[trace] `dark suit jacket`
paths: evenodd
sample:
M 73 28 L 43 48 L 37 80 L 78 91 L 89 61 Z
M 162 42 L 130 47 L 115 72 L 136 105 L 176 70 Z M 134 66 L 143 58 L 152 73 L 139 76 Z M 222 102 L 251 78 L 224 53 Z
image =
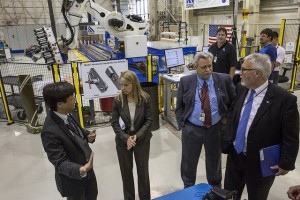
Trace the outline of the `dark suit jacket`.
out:
M 116 99 L 115 99 L 113 103 L 113 110 L 112 115 L 111 124 L 115 133 L 116 133 L 116 140 L 117 144 L 123 144 L 127 145 L 127 141 L 130 135 L 135 134 L 137 135 L 137 144 L 150 140 L 152 136 L 151 129 L 152 118 L 150 98 L 148 94 L 146 94 L 146 98 L 147 100 L 136 106 L 135 114 L 134 119 L 134 126 L 135 130 L 132 132 L 130 131 L 131 121 L 130 115 L 127 98 L 125 96 L 124 99 L 124 104 L 122 108 L 122 102 Z M 120 116 L 125 124 L 125 130 L 122 130 L 119 123 L 119 118 Z
M 261 176 L 259 150 L 263 148 L 278 144 L 282 144 L 281 157 L 279 167 L 286 170 L 292 170 L 296 167 L 294 166 L 297 155 L 299 146 L 299 115 L 297 107 L 297 98 L 293 95 L 281 88 L 270 83 L 269 84 L 265 96 L 257 112 L 249 129 L 247 141 L 247 166 L 251 176 Z M 243 104 L 248 91 L 246 87 L 239 85 L 237 92 L 237 97 L 228 115 L 227 126 L 227 133 L 230 152 L 234 151 L 233 145 L 236 135 L 238 125 Z
M 182 77 L 180 80 L 177 97 L 176 108 L 176 116 L 179 127 L 183 127 L 186 121 L 192 113 L 194 106 L 195 98 L 197 83 L 197 74 L 193 74 L 186 76 Z M 235 89 L 231 79 L 229 75 L 225 74 L 217 73 L 212 73 L 218 104 L 219 109 L 219 113 L 221 117 L 225 116 L 235 96 Z
M 41 135 L 43 146 L 50 162 L 54 165 L 55 169 L 55 176 L 57 188 L 63 197 L 66 196 L 74 196 L 82 194 L 83 190 L 83 185 L 86 184 L 90 176 L 95 176 L 93 169 L 89 171 L 86 177 L 81 178 L 79 168 L 87 163 L 87 159 L 83 150 L 75 138 L 68 129 L 65 124 L 63 120 L 59 117 L 51 110 L 45 120 L 45 121 Z M 82 129 L 82 131 L 85 135 L 85 140 L 89 132 Z M 80 127 L 80 126 L 77 122 L 77 126 Z

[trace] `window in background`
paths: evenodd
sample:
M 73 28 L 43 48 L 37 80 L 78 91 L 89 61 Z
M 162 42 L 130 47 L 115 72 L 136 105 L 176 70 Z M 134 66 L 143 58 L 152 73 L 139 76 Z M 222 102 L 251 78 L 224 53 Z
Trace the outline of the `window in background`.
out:
M 138 1 L 134 0 L 130 0 L 128 6 L 129 12 L 130 14 L 139 15 L 144 21 L 148 21 L 149 19 L 150 12 L 149 11 L 149 0 L 140 0 Z

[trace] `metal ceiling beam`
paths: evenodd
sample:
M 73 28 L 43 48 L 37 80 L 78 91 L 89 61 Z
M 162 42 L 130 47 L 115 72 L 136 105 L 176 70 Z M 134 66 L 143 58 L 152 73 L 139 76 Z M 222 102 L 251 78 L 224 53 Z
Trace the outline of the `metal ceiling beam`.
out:
M 16 10 L 15 5 L 15 1 L 11 2 L 13 3 L 14 15 L 16 19 L 16 25 L 18 25 L 18 20 L 19 22 L 18 17 L 17 15 L 16 17 Z
M 36 20 L 35 19 L 30 13 L 27 9 L 28 8 L 23 7 L 23 9 L 25 12 L 24 11 L 25 18 L 27 22 L 27 15 L 25 13 L 27 13 L 31 18 L 34 22 L 36 25 Z M 24 4 L 19 0 L 18 0 L 21 5 L 23 6 Z
M 45 20 L 45 22 L 41 23 L 40 23 L 40 19 L 38 22 L 38 24 L 42 24 L 45 23 L 43 24 L 47 24 L 47 19 L 49 19 L 48 15 L 46 18 L 46 13 L 49 14 L 47 13 L 48 9 L 46 9 L 46 7 L 44 3 L 42 3 L 43 7 L 43 9 L 39 17 L 41 19 L 46 19 Z M 44 17 L 42 18 L 42 15 L 44 15 Z
M 1 4 L 3 12 L 4 13 L 9 17 L 11 21 L 12 21 L 16 24 L 17 23 L 16 19 L 11 16 L 10 13 L 6 12 L 8 11 L 3 7 L 3 4 Z M 6 19 L 5 21 L 7 21 Z M 4 15 L 4 17 L 5 17 L 5 16 Z

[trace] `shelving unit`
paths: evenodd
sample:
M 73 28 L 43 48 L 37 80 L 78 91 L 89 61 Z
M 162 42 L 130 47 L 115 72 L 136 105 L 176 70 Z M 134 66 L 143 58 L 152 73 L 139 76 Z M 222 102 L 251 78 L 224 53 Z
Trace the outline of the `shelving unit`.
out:
M 4 40 L 0 40 L 0 61 L 2 61 L 6 60 L 5 49 L 5 41 Z

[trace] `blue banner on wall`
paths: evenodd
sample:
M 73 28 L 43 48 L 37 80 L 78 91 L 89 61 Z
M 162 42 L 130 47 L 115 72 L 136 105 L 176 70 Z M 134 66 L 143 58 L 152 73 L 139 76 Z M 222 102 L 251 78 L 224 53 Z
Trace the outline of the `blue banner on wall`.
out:
M 230 5 L 230 0 L 185 0 L 184 3 L 185 10 L 199 9 L 208 8 L 224 6 L 226 6 Z

